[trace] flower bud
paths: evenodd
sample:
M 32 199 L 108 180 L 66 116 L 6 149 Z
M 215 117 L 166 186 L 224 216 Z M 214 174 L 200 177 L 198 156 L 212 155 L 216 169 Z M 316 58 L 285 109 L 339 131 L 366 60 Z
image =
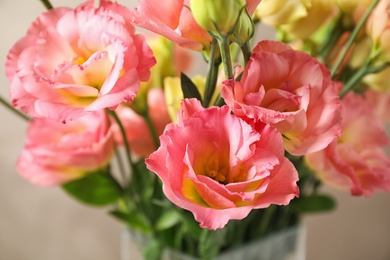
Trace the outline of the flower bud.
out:
M 385 62 L 390 61 L 390 43 L 389 45 L 390 37 L 390 12 L 389 14 L 390 6 L 390 2 L 387 0 L 381 0 L 370 15 L 367 21 L 366 26 L 366 31 L 372 42 L 373 54 L 375 55 L 379 54 L 380 56 L 377 58 Z
M 245 0 L 191 0 L 191 11 L 195 20 L 199 25 L 210 33 L 214 36 L 224 35 L 225 36 L 230 35 L 233 31 L 237 21 L 241 12 L 242 7 L 246 5 Z
M 230 40 L 234 41 L 235 42 L 241 46 L 244 44 L 253 37 L 254 33 L 254 24 L 252 19 L 248 12 L 244 7 L 234 30 L 233 35 L 230 36 Z

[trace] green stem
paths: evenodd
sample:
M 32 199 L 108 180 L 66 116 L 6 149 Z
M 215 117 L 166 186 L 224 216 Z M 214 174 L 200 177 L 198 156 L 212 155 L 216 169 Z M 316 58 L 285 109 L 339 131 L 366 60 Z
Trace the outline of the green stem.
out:
M 127 136 L 123 125 L 121 121 L 117 115 L 115 111 L 112 111 L 107 109 L 108 112 L 113 118 L 118 125 L 120 129 L 121 134 L 123 139 L 124 147 L 125 145 L 126 156 L 129 164 L 131 168 L 133 173 L 136 172 L 136 166 L 131 157 L 131 151 L 130 146 L 128 142 Z
M 249 61 L 251 53 L 251 50 L 249 41 L 245 43 L 241 48 L 243 54 L 244 62 L 245 66 Z
M 16 109 L 8 102 L 1 96 L 0 97 L 0 103 L 2 104 L 8 109 L 14 113 L 18 116 L 25 120 L 29 121 L 31 119 L 23 113 Z
M 379 0 L 374 0 L 368 9 L 358 23 L 352 32 L 347 42 L 345 47 L 342 52 L 339 56 L 334 66 L 332 67 L 331 72 L 332 78 L 334 78 L 337 71 L 345 57 L 355 40 L 360 30 L 377 4 L 378 4 Z
M 159 138 L 155 128 L 151 119 L 148 113 L 148 112 L 143 115 L 145 121 L 147 125 L 152 138 L 154 144 L 156 149 L 160 146 Z
M 217 38 L 220 49 L 223 66 L 226 79 L 232 79 L 233 77 L 233 71 L 231 58 L 229 45 L 229 41 L 228 37 L 224 37 L 220 38 Z
M 233 70 L 231 57 L 230 52 L 229 44 L 229 40 L 226 36 L 221 38 L 217 38 L 220 49 L 222 61 L 224 69 L 225 77 L 227 79 L 232 79 L 233 77 Z M 221 106 L 225 104 L 224 100 L 223 99 L 220 94 L 219 94 L 215 103 L 217 106 Z
M 355 73 L 354 73 L 350 80 L 346 83 L 344 87 L 340 92 L 339 96 L 342 98 L 346 95 L 348 91 L 353 90 L 354 88 L 360 81 L 364 76 L 368 74 L 369 68 L 367 63 L 366 63 Z
M 371 67 L 370 64 L 372 64 L 373 60 L 371 60 L 367 62 L 355 73 L 353 75 L 348 81 L 340 93 L 340 98 L 344 97 L 348 91 L 352 90 L 356 87 L 363 77 L 369 74 L 372 74 L 377 73 L 381 71 L 390 65 L 390 63 L 387 62 L 380 65 L 376 67 Z
M 127 179 L 126 177 L 124 163 L 122 159 L 122 157 L 117 146 L 115 146 L 115 153 L 118 164 L 120 174 L 122 178 L 123 182 L 123 183 L 127 183 Z
M 125 192 L 125 191 L 119 182 L 115 179 L 111 173 L 109 173 L 108 172 L 107 177 L 112 183 L 118 192 L 121 197 Z
M 206 85 L 204 94 L 204 98 L 202 104 L 203 107 L 208 107 L 216 88 L 217 78 L 218 74 L 218 70 L 220 62 L 216 61 L 216 53 L 218 45 L 218 41 L 214 38 L 211 44 L 210 55 L 207 70 L 206 81 Z
M 53 5 L 51 4 L 49 0 L 40 0 L 47 10 L 53 9 Z
M 327 33 L 327 36 L 323 42 L 319 47 L 317 53 L 319 54 L 323 61 L 325 61 L 327 57 L 345 30 L 343 26 L 342 25 L 343 15 L 339 15 L 339 16 L 333 27 L 329 33 Z
M 215 105 L 220 107 L 226 104 L 225 103 L 225 102 L 221 95 L 222 94 L 219 94 L 215 102 Z
M 259 224 L 259 236 L 264 236 L 267 232 L 268 231 L 267 229 L 270 225 L 272 218 L 272 217 L 274 213 L 277 208 L 275 205 L 270 205 L 268 208 L 264 209 L 264 213 Z

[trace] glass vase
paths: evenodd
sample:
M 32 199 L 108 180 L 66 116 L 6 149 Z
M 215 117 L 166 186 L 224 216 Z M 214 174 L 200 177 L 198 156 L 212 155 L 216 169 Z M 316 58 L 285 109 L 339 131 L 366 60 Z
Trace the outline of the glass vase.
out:
M 216 260 L 297 260 L 304 260 L 306 251 L 306 235 L 305 228 L 299 224 L 298 226 L 292 227 L 276 232 L 270 234 L 265 237 L 225 251 L 221 253 L 214 258 Z M 133 230 L 125 229 L 122 232 L 121 237 L 120 260 L 144 260 L 142 253 L 143 247 L 147 242 L 147 238 L 142 234 Z M 198 259 L 180 252 L 167 248 L 163 251 L 162 260 L 198 260 Z

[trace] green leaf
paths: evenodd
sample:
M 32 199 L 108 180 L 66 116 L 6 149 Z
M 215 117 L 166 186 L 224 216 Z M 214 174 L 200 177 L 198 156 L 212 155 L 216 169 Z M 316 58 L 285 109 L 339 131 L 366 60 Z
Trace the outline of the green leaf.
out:
M 184 97 L 185 98 L 195 98 L 199 100 L 200 101 L 202 100 L 201 96 L 196 86 L 192 81 L 186 74 L 182 73 L 181 74 L 181 86 Z
M 144 259 L 153 260 L 157 260 L 161 259 L 161 256 L 163 251 L 163 247 L 161 243 L 156 239 L 152 239 L 152 240 L 148 242 L 144 248 L 143 252 L 144 256 Z
M 156 226 L 155 225 L 156 230 L 164 230 L 174 226 L 174 225 L 178 224 L 181 220 L 181 216 L 177 210 L 171 209 L 165 211 L 164 212 L 161 216 L 157 221 Z
M 151 227 L 149 223 L 146 219 L 135 212 L 132 212 L 128 213 L 117 210 L 114 210 L 109 213 L 120 220 L 124 222 L 129 226 L 137 230 L 144 232 L 149 232 L 151 231 Z
M 137 193 L 141 196 L 143 200 L 147 200 L 148 201 L 152 198 L 154 190 L 154 179 L 156 176 L 151 175 L 150 171 L 146 168 L 145 160 L 143 159 L 135 163 L 136 170 L 140 174 L 136 175 L 140 178 L 139 182 L 143 184 L 137 187 Z
M 112 179 L 110 175 L 102 171 L 97 171 L 99 172 L 89 174 L 82 178 L 77 180 L 72 181 L 62 185 L 62 188 L 69 194 L 82 202 L 95 206 L 102 206 L 110 204 L 116 201 L 120 197 L 121 193 L 120 188 L 116 182 Z
M 199 253 L 202 259 L 212 259 L 217 255 L 220 250 L 226 239 L 227 234 L 227 230 L 225 229 L 220 229 L 213 231 L 207 229 L 203 229 L 202 232 L 199 242 Z
M 202 233 L 202 229 L 203 230 L 199 225 L 199 223 L 195 220 L 193 216 L 189 211 L 183 210 L 181 215 L 183 223 L 183 229 L 192 237 L 196 239 L 199 239 Z
M 313 196 L 306 197 L 302 197 L 293 201 L 290 206 L 298 213 L 312 213 L 328 211 L 332 210 L 335 208 L 336 204 L 335 200 L 331 197 L 326 195 L 311 195 Z

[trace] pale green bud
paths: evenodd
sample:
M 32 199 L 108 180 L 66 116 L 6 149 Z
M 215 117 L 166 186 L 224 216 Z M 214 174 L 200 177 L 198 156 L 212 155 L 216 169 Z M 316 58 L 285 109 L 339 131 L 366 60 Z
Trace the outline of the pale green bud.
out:
M 246 2 L 245 0 L 190 0 L 191 7 L 191 11 L 196 22 L 204 29 L 214 36 L 227 36 L 233 33 L 234 28 L 241 12 L 242 7 L 245 6 Z
M 242 10 L 241 14 L 235 28 L 233 34 L 230 36 L 230 40 L 235 42 L 241 46 L 243 45 L 254 36 L 254 23 L 251 17 L 245 7 Z

